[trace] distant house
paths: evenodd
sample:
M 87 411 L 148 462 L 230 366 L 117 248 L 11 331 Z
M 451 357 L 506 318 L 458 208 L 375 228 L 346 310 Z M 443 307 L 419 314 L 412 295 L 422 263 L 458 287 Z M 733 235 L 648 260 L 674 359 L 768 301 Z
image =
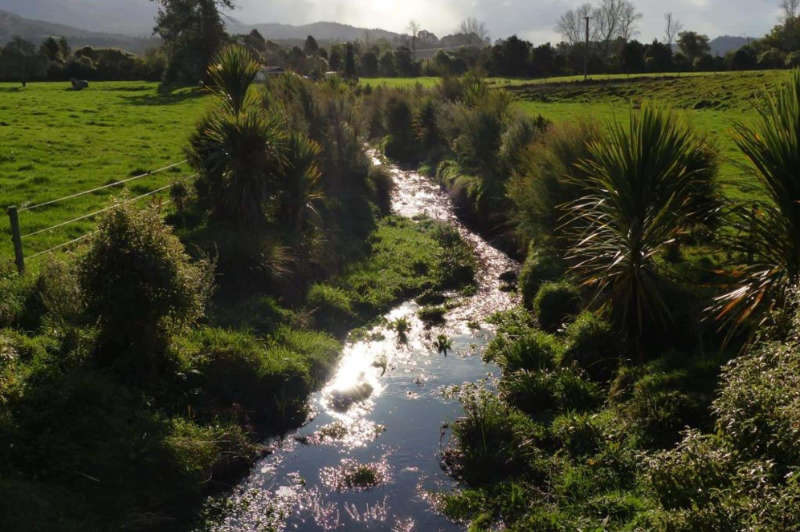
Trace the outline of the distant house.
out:
M 281 75 L 285 73 L 285 68 L 278 66 L 265 66 L 256 76 L 256 81 L 266 81 L 269 77 Z

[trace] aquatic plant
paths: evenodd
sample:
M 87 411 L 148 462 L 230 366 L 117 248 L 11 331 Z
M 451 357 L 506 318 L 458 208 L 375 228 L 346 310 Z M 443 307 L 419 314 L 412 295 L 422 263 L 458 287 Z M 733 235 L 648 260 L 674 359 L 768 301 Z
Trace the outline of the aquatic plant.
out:
M 450 350 L 452 350 L 453 341 L 443 334 L 439 334 L 434 344 L 434 345 L 439 353 L 447 355 Z

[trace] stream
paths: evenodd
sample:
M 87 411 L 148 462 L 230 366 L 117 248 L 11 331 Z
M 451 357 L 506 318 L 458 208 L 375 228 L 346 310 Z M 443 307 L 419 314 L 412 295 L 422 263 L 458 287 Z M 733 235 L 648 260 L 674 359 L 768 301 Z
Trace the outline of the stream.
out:
M 441 469 L 440 454 L 450 437 L 445 425 L 463 414 L 459 401 L 445 397 L 444 391 L 449 387 L 497 375 L 497 368 L 482 361 L 481 355 L 494 332 L 484 321 L 495 312 L 513 307 L 518 302 L 515 293 L 501 290 L 500 274 L 519 268 L 517 263 L 458 222 L 451 199 L 432 181 L 417 173 L 388 166 L 395 181 L 392 203 L 394 213 L 408 218 L 423 215 L 452 224 L 473 247 L 477 260 L 477 293 L 468 297 L 450 294 L 459 305 L 448 312 L 444 326 L 427 329 L 417 316 L 420 306 L 412 300 L 403 303 L 384 315 L 388 323 L 403 317 L 411 324 L 404 343 L 386 326 L 376 326 L 364 339 L 346 344 L 337 366 L 324 388 L 310 397 L 310 420 L 297 430 L 269 443 L 273 451 L 257 463 L 227 501 L 225 519 L 215 527 L 217 531 L 263 530 L 359 530 L 404 532 L 464 530 L 464 526 L 453 522 L 435 511 L 433 494 L 454 488 L 457 484 Z M 364 483 L 355 481 L 357 464 L 368 464 L 375 475 L 366 477 L 372 488 L 356 487 Z M 432 343 L 442 333 L 452 340 L 452 351 L 440 354 Z M 383 163 L 372 153 L 375 164 Z

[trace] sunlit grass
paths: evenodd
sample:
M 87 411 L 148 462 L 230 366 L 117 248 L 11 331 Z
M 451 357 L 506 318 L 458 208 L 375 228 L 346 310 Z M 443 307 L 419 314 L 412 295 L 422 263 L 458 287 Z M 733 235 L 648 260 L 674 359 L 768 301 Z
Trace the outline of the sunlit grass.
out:
M 4 211 L 0 221 L 0 260 L 11 255 L 8 220 L 4 215 L 7 206 L 40 203 L 123 179 L 182 160 L 188 136 L 209 101 L 203 94 L 186 88 L 170 94 L 159 94 L 156 83 L 136 82 L 93 82 L 89 89 L 78 92 L 66 90 L 68 83 L 32 83 L 23 89 L 14 84 L 0 84 L 0 206 Z M 21 213 L 20 222 L 24 234 L 94 211 L 107 205 L 110 197 L 121 192 L 122 188 L 113 187 L 103 191 L 39 210 Z M 94 228 L 96 221 L 89 219 L 22 241 L 27 255 L 82 235 Z M 147 193 L 189 173 L 187 164 L 168 172 L 132 182 L 125 187 L 131 196 Z

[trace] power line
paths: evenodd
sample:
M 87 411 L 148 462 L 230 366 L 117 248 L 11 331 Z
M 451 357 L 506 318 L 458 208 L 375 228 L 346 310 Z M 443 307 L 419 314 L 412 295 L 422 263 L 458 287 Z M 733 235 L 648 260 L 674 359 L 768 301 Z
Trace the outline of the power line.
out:
M 188 160 L 184 160 L 159 169 L 128 178 L 120 180 L 98 187 L 70 195 L 57 199 L 30 206 L 20 207 L 17 212 L 29 211 L 57 203 L 73 199 L 92 193 L 123 184 L 146 177 L 154 175 L 183 164 Z
M 112 205 L 102 209 L 60 223 L 53 226 L 38 230 L 32 232 L 21 236 L 21 238 L 27 238 L 80 221 L 91 218 L 108 211 L 114 209 L 117 205 Z M 123 203 L 130 203 L 138 200 L 161 192 L 171 187 L 174 183 L 169 184 L 126 201 L 121 202 Z M 179 179 L 190 179 L 197 176 L 197 174 L 190 176 L 186 176 Z

